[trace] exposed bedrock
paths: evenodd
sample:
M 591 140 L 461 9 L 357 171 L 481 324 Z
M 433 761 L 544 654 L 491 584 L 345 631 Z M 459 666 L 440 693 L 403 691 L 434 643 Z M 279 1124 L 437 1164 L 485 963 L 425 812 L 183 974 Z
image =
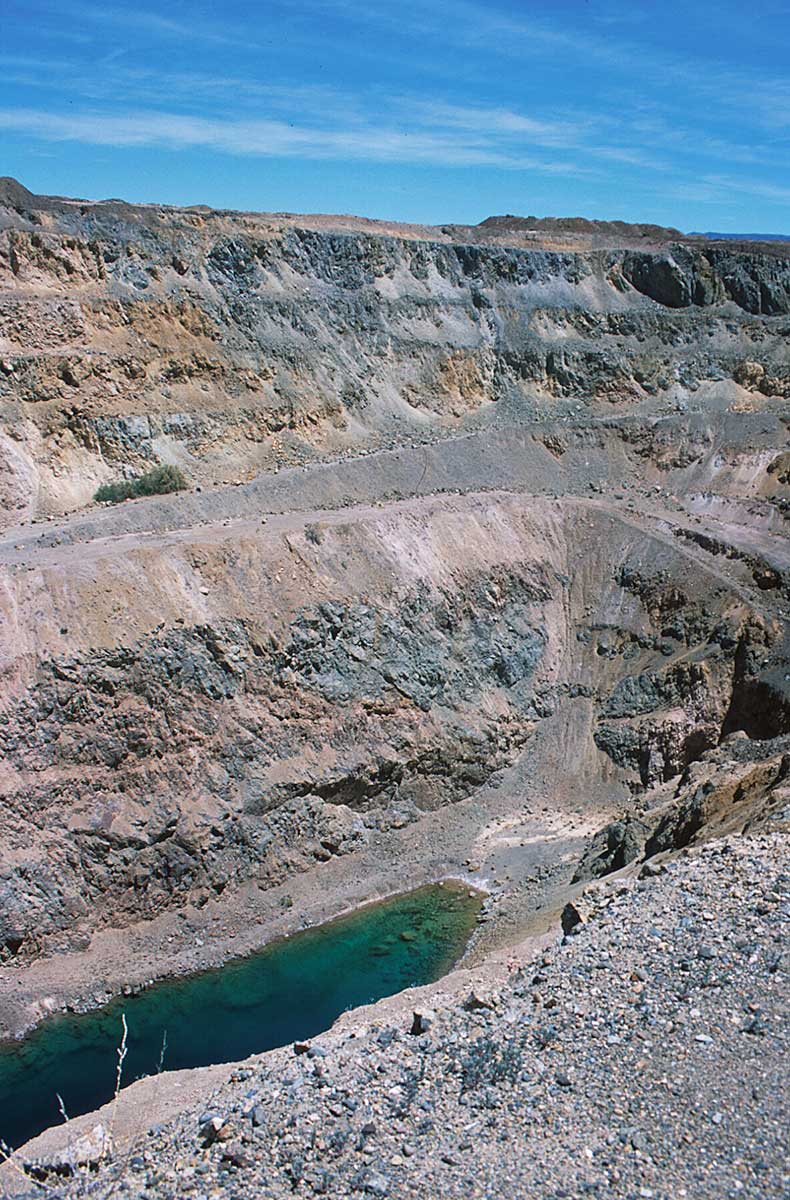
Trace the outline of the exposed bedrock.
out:
M 20 1032 L 48 1013 L 165 975 L 203 968 L 367 898 L 453 873 L 491 889 L 471 954 L 481 956 L 521 934 L 546 929 L 586 881 L 678 852 L 713 833 L 750 828 L 789 803 L 790 657 L 787 640 L 790 382 L 790 261 L 781 245 L 717 244 L 650 227 L 495 219 L 475 228 L 391 226 L 353 218 L 221 213 L 40 198 L 0 179 L 0 1033 Z M 182 467 L 189 490 L 106 506 L 91 501 L 98 483 L 137 476 L 162 462 Z
M 99 481 L 175 461 L 197 482 L 238 481 L 265 467 L 445 435 L 456 429 L 578 408 L 597 415 L 699 403 L 757 408 L 790 394 L 790 261 L 776 249 L 667 242 L 649 248 L 552 249 L 547 245 L 486 243 L 456 241 L 458 231 L 332 228 L 332 218 L 303 229 L 293 219 L 99 204 L 48 204 L 7 190 L 0 212 L 0 490 L 6 523 L 37 513 L 64 512 L 88 503 Z
M 669 538 L 659 539 L 594 503 L 533 501 L 513 495 L 469 495 L 295 525 L 290 531 L 207 536 L 85 558 L 79 546 L 62 546 L 59 558 L 30 572 L 6 567 L 3 582 L 3 710 L 0 731 L 3 842 L 0 890 L 4 952 L 24 959 L 48 948 L 58 931 L 87 932 L 107 924 L 124 924 L 188 902 L 200 905 L 250 879 L 263 889 L 363 846 L 375 830 L 401 828 L 472 795 L 527 750 L 533 732 L 565 703 L 586 703 L 592 736 L 577 749 L 589 774 L 623 802 L 676 779 L 733 730 L 767 740 L 789 731 L 781 627 Z M 540 781 L 543 791 L 568 788 L 568 761 L 558 759 Z

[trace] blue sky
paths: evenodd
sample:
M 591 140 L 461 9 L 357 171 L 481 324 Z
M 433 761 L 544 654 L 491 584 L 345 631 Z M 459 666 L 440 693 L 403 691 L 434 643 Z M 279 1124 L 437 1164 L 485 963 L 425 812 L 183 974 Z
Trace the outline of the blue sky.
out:
M 546 0 L 542 3 L 471 0 L 229 0 L 151 0 L 139 6 L 112 0 L 0 0 L 0 174 L 13 174 L 35 192 L 278 211 L 347 212 L 400 220 L 476 222 L 493 213 L 571 215 L 653 221 L 683 228 L 790 233 L 790 4 L 786 1 Z

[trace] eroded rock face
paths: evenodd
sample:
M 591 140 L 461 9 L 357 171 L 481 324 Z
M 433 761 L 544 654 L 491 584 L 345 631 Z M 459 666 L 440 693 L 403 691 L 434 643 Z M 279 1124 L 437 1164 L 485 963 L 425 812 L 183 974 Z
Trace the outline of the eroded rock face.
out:
M 0 735 L 4 760 L 16 782 L 5 798 L 11 845 L 23 859 L 5 872 L 3 906 L 8 915 L 7 949 L 20 949 L 20 922 L 30 934 L 68 925 L 84 911 L 135 915 L 222 891 L 228 882 L 253 875 L 264 884 L 361 845 L 374 827 L 408 823 L 423 813 L 464 798 L 515 756 L 532 726 L 554 703 L 549 670 L 541 672 L 559 587 L 547 564 L 538 560 L 496 566 L 493 572 L 455 571 L 454 587 L 438 588 L 430 577 L 363 603 L 357 598 L 299 605 L 273 629 L 254 597 L 244 618 L 170 627 L 128 645 L 43 660 L 7 708 Z M 320 571 L 335 553 L 337 538 L 326 537 L 320 548 L 299 534 Z M 244 573 L 260 589 L 261 547 L 252 545 Z M 43 841 L 35 851 L 30 844 L 30 822 Z M 43 850 L 49 868 L 35 870 Z
M 527 888 L 598 877 L 697 838 L 725 812 L 741 822 L 782 785 L 774 760 L 790 727 L 785 613 L 790 566 L 783 534 L 790 497 L 786 442 L 790 265 L 780 248 L 685 242 L 673 231 L 491 222 L 476 230 L 382 228 L 348 219 L 272 217 L 43 200 L 4 186 L 0 222 L 0 625 L 0 947 L 15 964 L 86 943 L 93 933 L 231 898 L 246 887 L 264 896 L 289 880 L 389 853 L 414 829 L 409 862 L 447 865 L 450 812 L 469 810 L 472 841 L 452 843 L 459 862 L 482 861 L 488 842 L 515 854 Z M 192 490 L 103 510 L 88 504 L 97 484 L 163 463 L 182 465 Z M 580 821 L 590 846 L 568 850 L 557 833 L 514 834 L 516 815 L 556 811 Z M 736 734 L 763 765 L 741 800 L 726 792 Z M 531 866 L 527 846 L 556 836 L 555 859 Z M 73 510 L 72 516 L 41 527 L 32 519 Z
M 57 930 L 133 920 L 189 901 L 200 905 L 251 878 L 264 888 L 366 845 L 374 831 L 397 829 L 471 796 L 522 753 L 535 729 L 574 697 L 587 697 L 592 723 L 588 759 L 626 795 L 672 779 L 717 743 L 725 726 L 738 725 L 742 690 L 759 684 L 758 663 L 738 648 L 753 644 L 770 657 L 779 633 L 724 588 L 712 602 L 707 580 L 681 554 L 656 545 L 660 570 L 646 570 L 644 541 L 629 524 L 590 508 L 559 510 L 512 498 L 435 502 L 377 521 L 368 515 L 326 526 L 317 540 L 310 522 L 284 538 L 266 533 L 180 549 L 136 550 L 123 558 L 129 609 L 143 615 L 163 586 L 207 610 L 199 624 L 177 616 L 132 640 L 124 636 L 122 616 L 111 635 L 94 621 L 119 565 L 112 554 L 86 573 L 73 547 L 54 548 L 61 565 L 43 573 L 35 602 L 57 629 L 64 601 L 78 604 L 84 617 L 68 634 L 73 653 L 37 653 L 7 695 L 0 731 L 4 776 L 5 861 L 0 882 L 6 954 L 32 954 Z M 629 863 L 648 830 L 628 821 L 620 838 L 605 830 L 603 851 L 592 845 L 589 878 Z M 578 558 L 589 563 L 583 587 L 567 566 Z
M 786 341 L 790 296 L 790 261 L 777 248 L 672 242 L 673 231 L 652 232 L 649 250 L 629 248 L 629 239 L 644 244 L 645 231 L 613 230 L 622 246 L 552 249 L 553 229 L 525 241 L 519 229 L 405 231 L 333 228 L 331 218 L 311 228 L 281 218 L 37 200 L 6 187 L 0 225 L 0 395 L 8 441 L 0 443 L 0 482 L 11 501 L 3 520 L 13 524 L 21 495 L 32 512 L 63 512 L 87 503 L 100 481 L 163 461 L 180 463 L 197 482 L 236 481 L 266 467 L 400 441 L 405 430 L 418 437 L 493 417 L 492 408 L 504 404 L 530 417 L 538 404 L 634 407 L 655 396 L 684 404 L 704 387 L 786 397 L 790 386 Z

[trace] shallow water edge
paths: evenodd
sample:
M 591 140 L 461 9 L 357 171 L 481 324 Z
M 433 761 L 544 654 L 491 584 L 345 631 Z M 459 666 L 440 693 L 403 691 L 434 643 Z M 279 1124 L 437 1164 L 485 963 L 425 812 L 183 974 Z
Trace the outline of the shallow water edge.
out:
M 234 1061 L 326 1030 L 342 1012 L 417 985 L 433 982 L 453 968 L 466 948 L 479 917 L 484 895 L 463 882 L 449 880 L 365 905 L 330 922 L 275 940 L 257 953 L 230 961 L 225 966 L 161 983 L 132 996 L 118 997 L 103 1007 L 86 1014 L 54 1016 L 41 1024 L 25 1040 L 0 1046 L 0 1138 L 15 1146 L 59 1120 L 59 1095 L 70 1117 L 97 1108 L 111 1097 L 123 1013 L 130 1029 L 123 1084 L 158 1071 Z

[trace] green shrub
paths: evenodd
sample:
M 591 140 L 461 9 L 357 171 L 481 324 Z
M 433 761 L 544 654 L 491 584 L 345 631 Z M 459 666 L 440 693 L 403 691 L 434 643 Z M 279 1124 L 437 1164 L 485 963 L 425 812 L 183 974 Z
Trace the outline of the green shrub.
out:
M 132 497 L 133 493 L 131 482 L 125 481 L 101 485 L 94 494 L 94 500 L 100 502 L 110 502 L 115 503 Z
M 94 495 L 94 501 L 115 503 L 136 497 L 167 493 L 183 490 L 189 486 L 185 477 L 179 468 L 171 465 L 161 465 L 135 479 L 119 481 L 99 486 Z

